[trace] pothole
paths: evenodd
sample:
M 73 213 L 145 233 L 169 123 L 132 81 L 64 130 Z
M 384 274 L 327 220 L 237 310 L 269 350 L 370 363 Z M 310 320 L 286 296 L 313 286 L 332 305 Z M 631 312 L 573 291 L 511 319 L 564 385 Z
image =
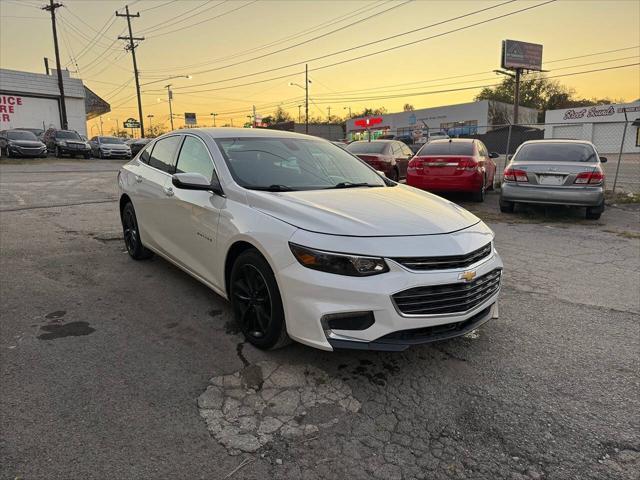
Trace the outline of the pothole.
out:
M 208 388 L 198 399 L 199 414 L 205 419 L 209 432 L 233 455 L 248 452 L 254 452 L 278 436 L 288 439 L 312 435 L 339 422 L 342 415 L 359 412 L 361 405 L 352 395 L 350 387 L 340 379 L 330 377 L 327 373 L 311 365 L 279 365 L 274 362 L 265 361 L 247 366 L 240 371 L 230 375 L 212 377 Z

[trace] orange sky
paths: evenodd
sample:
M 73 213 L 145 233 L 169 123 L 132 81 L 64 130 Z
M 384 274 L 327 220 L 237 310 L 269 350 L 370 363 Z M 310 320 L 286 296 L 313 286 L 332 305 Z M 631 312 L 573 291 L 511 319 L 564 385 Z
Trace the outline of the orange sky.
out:
M 197 112 L 199 124 L 211 124 L 210 112 L 218 112 L 217 125 L 245 123 L 254 103 L 259 114 L 269 115 L 280 102 L 297 119 L 299 104 L 303 104 L 303 91 L 288 82 L 304 83 L 303 64 L 264 73 L 260 72 L 347 49 L 354 50 L 309 62 L 311 85 L 311 116 L 326 118 L 328 106 L 338 116 L 367 107 L 385 106 L 389 112 L 401 110 L 405 102 L 420 108 L 472 101 L 477 89 L 419 95 L 415 94 L 490 84 L 500 81 L 491 71 L 499 66 L 500 40 L 509 38 L 544 44 L 545 67 L 551 76 L 637 63 L 640 59 L 640 1 L 560 0 L 541 7 L 372 56 L 328 68 L 319 67 L 443 33 L 544 2 L 522 0 L 499 6 L 502 2 L 453 0 L 447 1 L 355 1 L 175 0 L 130 0 L 131 12 L 141 12 L 141 17 L 132 20 L 135 35 L 146 37 L 137 50 L 141 79 L 142 86 L 144 115 L 153 115 L 152 122 L 168 125 L 168 107 L 164 85 L 174 84 L 174 113 Z M 58 10 L 60 19 L 59 39 L 62 59 L 86 85 L 111 103 L 112 112 L 102 117 L 106 129 L 128 117 L 138 118 L 130 55 L 122 50 L 123 41 L 115 41 L 127 25 L 123 18 L 114 18 L 115 10 L 124 7 L 124 0 L 63 0 L 65 7 Z M 38 8 L 45 0 L 0 0 L 0 67 L 42 73 L 44 56 L 54 59 L 49 15 Z M 636 66 L 558 78 L 582 97 L 608 97 L 630 101 L 640 97 L 640 68 Z M 498 7 L 362 48 L 363 44 L 441 22 L 491 6 Z M 618 49 L 625 50 L 570 60 L 556 60 Z M 161 80 L 170 76 L 190 74 L 192 79 Z M 97 44 L 88 44 L 99 32 Z M 307 40 L 327 33 L 322 39 Z M 286 48 L 304 41 L 304 45 Z

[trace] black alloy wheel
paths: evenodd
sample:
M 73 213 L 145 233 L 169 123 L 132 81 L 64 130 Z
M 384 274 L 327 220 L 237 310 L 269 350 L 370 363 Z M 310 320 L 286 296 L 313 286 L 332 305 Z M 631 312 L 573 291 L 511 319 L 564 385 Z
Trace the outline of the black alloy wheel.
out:
M 241 254 L 233 265 L 230 281 L 230 298 L 236 320 L 246 339 L 255 346 L 262 349 L 274 349 L 286 345 L 289 341 L 285 325 L 283 308 L 279 290 L 272 271 L 265 259 L 255 250 L 247 250 Z
M 121 217 L 123 229 L 123 233 L 125 245 L 130 256 L 136 260 L 140 260 L 148 258 L 152 256 L 152 252 L 143 246 L 140 238 L 137 220 L 133 205 L 129 202 L 125 206 L 122 212 Z

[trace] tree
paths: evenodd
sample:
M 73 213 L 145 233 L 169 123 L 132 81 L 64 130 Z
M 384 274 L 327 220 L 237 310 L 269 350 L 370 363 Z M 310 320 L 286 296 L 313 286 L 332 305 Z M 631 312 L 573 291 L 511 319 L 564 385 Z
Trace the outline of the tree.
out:
M 291 115 L 287 112 L 280 106 L 279 105 L 273 115 L 273 123 L 281 123 L 285 122 L 292 121 L 292 119 Z
M 382 115 L 386 113 L 387 113 L 387 109 L 384 107 L 379 107 L 374 109 L 372 108 L 365 108 L 362 112 L 353 114 L 353 117 L 363 117 L 375 115 Z
M 145 129 L 145 136 L 148 138 L 154 138 L 162 135 L 167 132 L 167 129 L 162 125 L 153 125 Z
M 408 103 L 405 103 L 403 107 L 403 111 L 407 112 L 409 111 L 413 111 L 415 110 L 414 106 Z
M 117 129 L 113 131 L 112 135 L 116 137 L 122 138 L 126 139 L 130 137 L 130 136 L 129 132 L 123 129 L 117 128 Z

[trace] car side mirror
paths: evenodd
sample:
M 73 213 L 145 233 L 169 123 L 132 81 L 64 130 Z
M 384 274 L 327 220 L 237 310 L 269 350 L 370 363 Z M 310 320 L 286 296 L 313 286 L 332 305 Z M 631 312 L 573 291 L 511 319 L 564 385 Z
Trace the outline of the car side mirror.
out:
M 196 190 L 211 191 L 223 197 L 223 192 L 220 184 L 217 178 L 214 178 L 211 182 L 200 173 L 178 173 L 173 175 L 172 176 L 172 184 L 177 188 L 188 190 Z
M 600 156 L 599 158 L 601 163 L 606 163 L 608 161 L 607 157 Z
M 495 152 L 490 152 L 489 155 L 490 158 L 494 159 L 499 157 L 500 155 L 499 153 Z

